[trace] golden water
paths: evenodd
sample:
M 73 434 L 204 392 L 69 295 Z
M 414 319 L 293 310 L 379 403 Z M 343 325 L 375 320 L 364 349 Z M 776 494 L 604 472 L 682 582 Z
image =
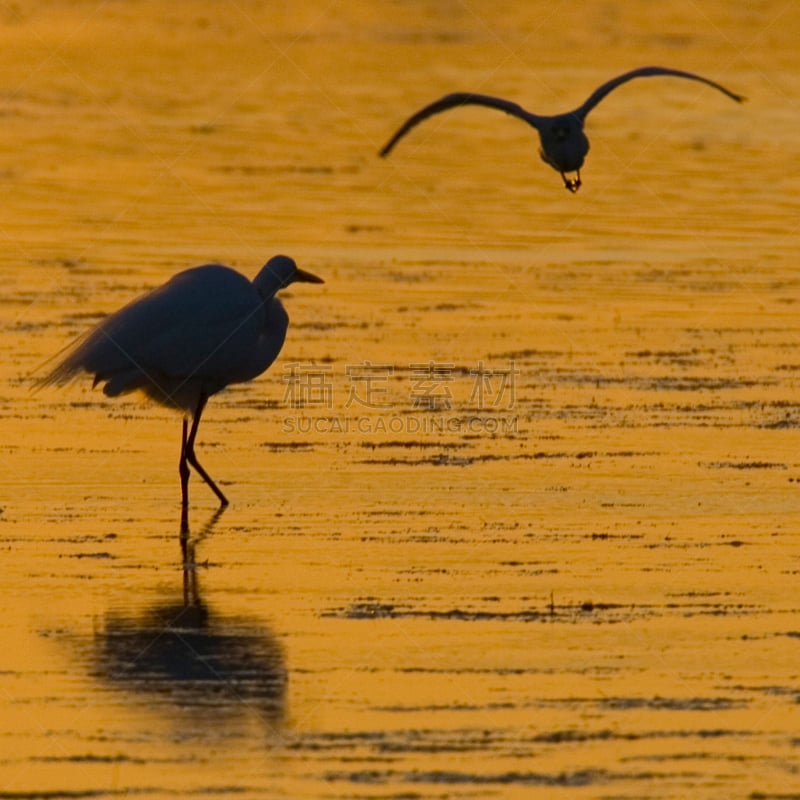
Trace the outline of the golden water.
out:
M 2 385 L 0 392 L 0 642 L 0 798 L 66 797 L 473 798 L 783 798 L 800 796 L 800 622 L 796 587 L 800 570 L 800 325 L 798 319 L 800 11 L 793 2 L 584 2 L 166 3 L 55 1 L 0 5 L 0 229 Z M 219 259 L 251 275 L 278 251 L 327 280 L 284 293 L 292 324 L 282 356 L 264 378 L 211 399 L 198 450 L 233 502 L 221 516 L 207 487 L 193 480 L 190 547 L 179 544 L 178 418 L 133 398 L 109 402 L 88 383 L 31 394 L 33 370 L 98 318 L 187 266 Z M 617 89 L 588 119 L 592 146 L 576 196 L 538 159 L 536 135 L 519 122 L 484 109 L 453 110 L 416 129 L 385 162 L 375 153 L 409 113 L 449 90 L 501 94 L 543 114 L 568 110 L 614 73 L 650 62 L 700 72 L 749 97 L 742 107 L 700 84 L 664 78 L 641 80 Z M 444 405 L 426 410 L 426 391 Z

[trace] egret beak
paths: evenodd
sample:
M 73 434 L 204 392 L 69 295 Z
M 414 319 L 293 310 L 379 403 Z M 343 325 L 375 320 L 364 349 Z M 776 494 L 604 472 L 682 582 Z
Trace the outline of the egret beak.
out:
M 300 269 L 296 269 L 293 281 L 300 282 L 316 283 L 320 284 L 325 282 L 323 279 L 308 272 Z
M 561 174 L 563 180 L 566 188 L 572 193 L 576 193 L 582 184 L 580 176 L 580 171 L 576 169 L 576 174 L 574 178 L 567 177 L 567 176 L 563 171 Z

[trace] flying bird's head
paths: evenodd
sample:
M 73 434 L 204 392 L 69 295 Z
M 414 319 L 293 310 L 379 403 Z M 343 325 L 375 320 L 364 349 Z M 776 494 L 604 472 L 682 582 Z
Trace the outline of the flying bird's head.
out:
M 540 155 L 543 160 L 561 174 L 567 189 L 575 193 L 581 184 L 579 171 L 589 150 L 589 142 L 583 130 L 583 120 L 573 113 L 544 118 L 537 128 L 541 141 Z M 567 177 L 570 172 L 576 172 L 576 177 Z

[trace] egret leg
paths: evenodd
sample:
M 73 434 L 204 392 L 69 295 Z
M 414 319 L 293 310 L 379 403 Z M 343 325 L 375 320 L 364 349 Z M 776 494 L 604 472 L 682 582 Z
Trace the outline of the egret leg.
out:
M 217 496 L 222 506 L 226 506 L 230 503 L 225 496 L 198 461 L 194 451 L 194 446 L 201 416 L 208 399 L 205 394 L 201 394 L 194 415 L 190 432 L 185 442 L 183 450 L 183 457 L 198 473 Z M 188 504 L 188 468 L 185 482 L 182 474 L 183 501 L 185 506 Z M 187 423 L 184 419 L 184 431 Z
M 181 452 L 179 466 L 179 472 L 181 483 L 182 497 L 181 535 L 188 535 L 188 484 L 190 472 L 187 460 L 187 447 L 188 421 L 184 416 L 182 423 L 182 437 Z

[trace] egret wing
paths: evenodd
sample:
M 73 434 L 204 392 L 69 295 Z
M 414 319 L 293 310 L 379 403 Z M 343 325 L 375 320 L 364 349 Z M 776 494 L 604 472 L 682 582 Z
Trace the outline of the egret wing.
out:
M 137 353 L 142 364 L 171 377 L 206 377 L 218 379 L 225 383 L 237 379 L 243 367 L 249 360 L 264 327 L 265 313 L 262 299 L 250 281 L 231 269 L 223 273 L 206 271 L 176 285 L 164 299 L 169 321 L 146 340 Z
M 675 69 L 655 66 L 648 66 L 635 69 L 620 75 L 608 81 L 596 89 L 592 94 L 579 108 L 572 112 L 582 120 L 587 116 L 589 112 L 605 98 L 609 93 L 622 84 L 639 77 L 670 76 L 683 78 L 700 82 L 718 90 L 737 102 L 741 102 L 746 98 L 729 90 L 725 87 L 709 79 L 693 73 Z
M 247 355 L 247 342 L 257 339 L 264 322 L 263 304 L 251 282 L 235 271 L 222 266 L 209 265 L 181 272 L 161 287 L 139 298 L 104 320 L 94 329 L 69 348 L 64 358 L 40 383 L 64 383 L 82 371 L 95 375 L 98 382 L 118 373 L 136 370 L 144 376 L 157 373 L 173 377 L 206 375 L 224 367 L 233 371 Z
M 380 156 L 387 157 L 400 139 L 421 122 L 433 115 L 455 108 L 471 105 L 481 106 L 495 109 L 519 118 L 538 129 L 541 118 L 527 111 L 517 104 L 497 97 L 473 93 L 453 93 L 445 96 L 419 110 L 406 121 L 380 151 Z

